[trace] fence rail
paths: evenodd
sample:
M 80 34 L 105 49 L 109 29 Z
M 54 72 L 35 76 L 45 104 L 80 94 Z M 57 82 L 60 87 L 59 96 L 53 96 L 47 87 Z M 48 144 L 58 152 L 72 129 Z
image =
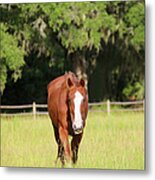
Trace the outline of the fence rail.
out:
M 33 106 L 33 104 L 29 104 L 31 105 L 2 105 L 1 104 L 0 109 L 23 109 L 32 108 Z
M 89 107 L 90 111 L 104 111 L 108 113 L 106 114 L 110 114 L 111 112 L 128 111 L 144 111 L 144 100 L 139 101 L 125 102 L 112 102 L 109 100 L 105 101 L 107 102 L 89 103 Z M 38 115 L 48 114 L 47 109 L 47 104 L 36 104 L 34 101 L 33 104 L 23 105 L 1 105 L 0 107 L 1 111 L 1 115 L 3 116 L 7 116 L 22 115 L 20 116 L 27 115 L 33 115 L 34 119 L 35 119 L 37 114 Z M 21 110 L 22 108 L 23 112 L 9 113 L 6 111 L 15 110 Z M 43 108 L 47 110 L 45 111 L 38 111 L 38 109 L 42 109 Z M 24 112 L 24 110 L 28 110 L 29 108 L 29 111 L 28 112 Z M 95 106 L 101 108 L 94 109 Z M 121 106 L 119 108 L 115 107 L 117 106 Z M 127 107 L 127 106 L 131 106 L 132 107 Z

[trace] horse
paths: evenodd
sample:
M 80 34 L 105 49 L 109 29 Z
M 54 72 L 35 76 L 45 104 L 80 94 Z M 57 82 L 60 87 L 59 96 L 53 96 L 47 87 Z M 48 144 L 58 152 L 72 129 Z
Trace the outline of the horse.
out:
M 79 80 L 77 78 L 74 73 L 70 72 L 68 72 L 63 75 L 58 77 L 52 81 L 48 84 L 48 110 L 51 121 L 53 126 L 55 139 L 58 146 L 58 151 L 56 160 L 56 164 L 59 158 L 62 165 L 62 167 L 67 163 L 71 165 L 72 164 L 76 164 L 78 157 L 78 153 L 79 145 L 82 139 L 83 134 L 85 125 L 86 123 L 86 119 L 88 111 L 88 97 L 87 90 L 85 86 L 85 82 L 83 79 Z M 73 137 L 72 138 L 71 143 L 71 146 L 69 142 L 69 136 Z

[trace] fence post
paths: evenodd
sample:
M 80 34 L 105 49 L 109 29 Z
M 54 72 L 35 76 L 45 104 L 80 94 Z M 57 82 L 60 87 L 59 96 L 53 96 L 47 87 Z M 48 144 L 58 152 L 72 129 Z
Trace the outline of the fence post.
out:
M 36 104 L 37 103 L 33 102 L 33 118 L 35 121 L 36 117 Z
M 110 115 L 110 100 L 108 98 L 107 103 L 107 114 Z

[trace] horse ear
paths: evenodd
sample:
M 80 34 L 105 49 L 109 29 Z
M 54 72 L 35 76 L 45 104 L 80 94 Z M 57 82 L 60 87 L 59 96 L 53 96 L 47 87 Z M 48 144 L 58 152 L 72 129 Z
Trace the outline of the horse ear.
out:
M 67 80 L 67 86 L 69 89 L 73 87 L 74 85 L 71 79 L 69 77 Z
M 85 82 L 82 78 L 80 81 L 80 85 L 83 87 L 85 87 Z

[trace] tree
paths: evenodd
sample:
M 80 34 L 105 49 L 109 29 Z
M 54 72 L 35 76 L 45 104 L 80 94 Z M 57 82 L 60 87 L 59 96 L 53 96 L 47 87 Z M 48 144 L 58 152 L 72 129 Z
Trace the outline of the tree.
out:
M 72 62 L 72 67 L 73 71 L 77 74 L 79 78 L 83 78 L 87 81 L 87 76 L 86 71 L 88 67 L 86 59 L 86 52 L 95 49 L 95 51 L 99 51 L 101 38 L 103 38 L 107 41 L 109 35 L 115 28 L 115 20 L 112 16 L 107 14 L 106 9 L 106 4 L 101 2 L 96 3 L 94 2 L 84 2 L 82 3 L 62 3 L 48 4 L 42 5 L 42 9 L 49 18 L 49 25 L 57 35 L 57 37 L 61 43 L 63 47 L 67 49 L 68 56 Z
M 53 78 L 63 73 L 64 71 L 64 51 L 57 41 L 54 34 L 52 30 L 48 28 L 48 22 L 43 21 L 46 19 L 45 15 L 42 11 L 39 4 L 5 4 L 0 6 L 1 15 L 1 45 L 3 48 L 1 52 L 1 74 L 3 95 L 2 101 L 5 103 L 30 103 L 35 100 L 37 102 L 46 102 L 46 90 L 48 82 Z M 4 91 L 5 85 L 7 85 L 6 91 Z M 12 80 L 16 80 L 16 83 Z M 8 48 L 11 46 L 11 49 Z M 12 74 L 12 76 L 9 75 Z
M 93 72 L 90 76 L 90 80 L 89 89 L 93 89 L 90 87 L 95 87 L 96 92 L 90 90 L 90 99 L 94 101 L 97 100 L 101 101 L 101 100 L 109 98 L 113 100 L 129 100 L 140 99 L 144 98 L 144 69 L 145 65 L 144 56 L 144 18 L 145 20 L 144 11 L 144 1 L 133 2 L 115 2 L 107 4 L 107 12 L 112 15 L 115 19 L 116 27 L 115 31 L 111 34 L 107 43 L 102 38 L 100 51 L 95 64 L 96 64 Z
M 3 39 L 9 39 L 6 44 L 2 39 L 2 44 L 6 45 L 6 49 L 3 54 L 1 70 L 3 73 L 3 90 L 7 82 L 7 88 L 3 95 L 8 99 L 7 94 L 10 93 L 15 94 L 22 86 L 29 92 L 26 99 L 30 101 L 37 100 L 40 102 L 46 102 L 46 86 L 50 80 L 62 74 L 66 71 L 71 70 L 75 72 L 79 78 L 83 78 L 87 81 L 89 77 L 89 88 L 90 100 L 103 100 L 109 98 L 119 100 L 129 99 L 133 96 L 135 98 L 142 98 L 144 95 L 143 81 L 144 83 L 144 1 L 132 1 L 126 2 L 84 2 L 33 4 L 13 4 L 0 6 L 1 14 L 1 23 L 3 27 L 0 34 L 3 34 Z M 16 68 L 12 69 L 6 63 L 10 56 L 14 59 L 17 57 L 14 61 Z M 9 56 L 6 54 L 12 53 L 6 51 L 13 40 L 14 53 Z M 22 67 L 22 78 L 18 79 L 16 83 L 12 82 L 13 73 L 18 78 Z M 21 94 L 21 98 L 18 98 L 19 102 L 23 101 L 25 93 Z M 39 88 L 35 87 L 36 83 Z M 15 92 L 12 91 L 15 87 Z M 15 97 L 15 102 L 17 101 Z
M 18 42 L 16 38 L 12 35 L 11 35 L 6 31 L 8 30 L 7 25 L 6 25 L 2 23 L 0 25 L 0 50 L 1 48 L 0 55 L 0 73 L 1 81 L 0 92 L 2 93 L 5 87 L 5 85 L 7 81 L 7 72 L 9 69 L 12 73 L 12 77 L 14 80 L 15 82 L 20 76 L 21 78 L 21 68 L 24 64 L 24 52 L 20 46 L 18 46 Z

